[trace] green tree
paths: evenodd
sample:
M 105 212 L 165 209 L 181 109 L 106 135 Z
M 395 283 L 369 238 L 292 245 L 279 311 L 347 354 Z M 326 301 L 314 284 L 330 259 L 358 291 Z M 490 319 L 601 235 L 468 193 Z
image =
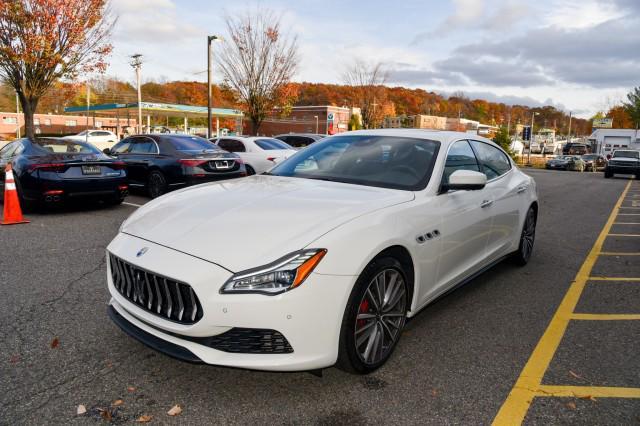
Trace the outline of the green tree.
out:
M 509 135 L 507 127 L 501 126 L 499 129 L 493 139 L 493 141 L 497 144 L 503 149 L 512 157 L 514 157 L 514 153 L 511 149 L 511 139 Z
M 636 87 L 630 92 L 627 95 L 628 102 L 623 103 L 624 108 L 629 115 L 634 124 L 637 130 L 640 126 L 640 87 Z

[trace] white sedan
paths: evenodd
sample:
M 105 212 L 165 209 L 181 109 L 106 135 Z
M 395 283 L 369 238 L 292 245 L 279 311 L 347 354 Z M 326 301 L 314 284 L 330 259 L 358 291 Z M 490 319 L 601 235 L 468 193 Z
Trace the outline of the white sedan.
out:
M 230 136 L 210 140 L 226 151 L 236 153 L 242 159 L 245 164 L 248 175 L 260 174 L 269 170 L 277 163 L 289 157 L 297 152 L 293 147 L 278 139 L 266 137 L 234 137 Z
M 277 165 L 268 174 L 192 187 L 153 200 L 131 214 L 107 249 L 110 316 L 124 331 L 153 348 L 183 360 L 243 368 L 284 371 L 313 370 L 335 365 L 350 372 L 369 373 L 384 364 L 390 357 L 402 333 L 405 320 L 454 287 L 466 282 L 506 257 L 523 266 L 532 254 L 538 210 L 535 180 L 521 172 L 502 149 L 487 139 L 466 133 L 391 129 L 349 132 L 322 140 Z
M 75 135 L 66 136 L 62 139 L 70 140 L 76 142 L 87 142 L 93 145 L 102 151 L 107 148 L 111 149 L 119 140 L 116 134 L 110 131 L 97 129 L 99 130 L 90 130 L 81 132 Z

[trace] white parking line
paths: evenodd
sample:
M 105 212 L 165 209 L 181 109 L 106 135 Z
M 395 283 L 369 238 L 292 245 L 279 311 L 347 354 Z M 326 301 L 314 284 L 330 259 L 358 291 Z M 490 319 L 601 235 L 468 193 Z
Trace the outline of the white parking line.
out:
M 138 204 L 131 203 L 127 202 L 122 202 L 123 205 L 126 205 L 136 207 L 142 207 L 142 205 Z

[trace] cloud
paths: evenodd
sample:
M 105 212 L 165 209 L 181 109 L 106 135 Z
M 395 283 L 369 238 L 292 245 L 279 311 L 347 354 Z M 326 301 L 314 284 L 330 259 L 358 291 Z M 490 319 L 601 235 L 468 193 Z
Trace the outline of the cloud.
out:
M 471 99 L 482 99 L 490 102 L 503 103 L 507 105 L 521 105 L 531 107 L 535 107 L 552 106 L 560 110 L 564 110 L 567 108 L 562 104 L 556 102 L 550 98 L 549 98 L 544 101 L 540 101 L 530 96 L 506 95 L 500 95 L 490 91 L 461 91 L 465 96 Z M 437 91 L 437 93 L 447 97 L 460 92 Z

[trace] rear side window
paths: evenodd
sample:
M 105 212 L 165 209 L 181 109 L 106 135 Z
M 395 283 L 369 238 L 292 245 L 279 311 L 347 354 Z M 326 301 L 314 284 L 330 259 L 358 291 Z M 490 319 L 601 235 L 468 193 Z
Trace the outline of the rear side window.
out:
M 479 161 L 482 166 L 482 170 L 487 177 L 487 180 L 491 180 L 504 174 L 511 169 L 511 164 L 506 154 L 502 150 L 483 142 L 475 141 L 471 141 L 471 145 L 472 145 Z
M 244 144 L 240 141 L 232 139 L 222 139 L 218 142 L 218 146 L 224 150 L 228 151 L 229 152 L 245 152 L 246 150 Z
M 290 145 L 296 147 L 304 147 L 309 145 L 316 141 L 315 140 L 309 137 L 297 136 L 291 136 L 286 142 Z
M 148 138 L 136 138 L 132 144 L 131 148 L 129 152 L 135 154 L 157 154 L 158 152 L 156 145 L 154 141 Z
M 217 147 L 211 142 L 206 139 L 200 137 L 194 136 L 175 136 L 171 137 L 163 137 L 163 140 L 168 140 L 175 150 L 180 151 L 196 151 L 200 152 L 209 150 L 217 150 Z
M 255 139 L 254 143 L 264 150 L 282 150 L 291 149 L 291 146 L 280 140 L 276 139 Z
M 1 149 L 0 150 L 0 158 L 2 159 L 6 159 L 11 158 L 11 157 L 18 146 L 19 144 L 18 142 L 14 142 L 6 145 Z
M 454 143 L 451 147 L 447 156 L 443 179 L 443 183 L 448 183 L 450 175 L 457 170 L 462 170 L 481 171 L 475 155 L 468 141 L 462 140 Z
M 119 154 L 127 153 L 131 145 L 132 139 L 133 138 L 127 138 L 114 146 L 111 150 L 113 152 Z

